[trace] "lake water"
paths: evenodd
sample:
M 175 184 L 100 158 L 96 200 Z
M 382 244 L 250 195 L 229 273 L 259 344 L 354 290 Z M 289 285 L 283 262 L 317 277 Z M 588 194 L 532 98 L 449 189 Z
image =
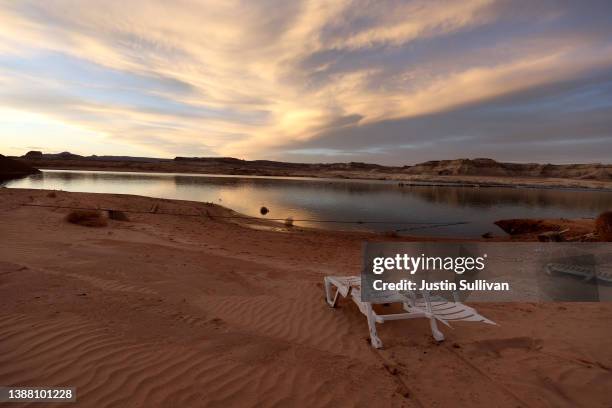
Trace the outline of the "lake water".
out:
M 295 218 L 295 225 L 331 229 L 388 231 L 397 230 L 404 234 L 477 237 L 486 232 L 504 234 L 493 222 L 505 218 L 570 218 L 593 217 L 604 211 L 612 208 L 612 193 L 599 191 L 514 188 L 483 188 L 448 186 L 398 186 L 398 182 L 280 177 L 263 177 L 90 171 L 67 171 L 45 170 L 40 174 L 9 182 L 6 187 L 62 190 L 76 192 L 116 193 L 216 203 L 251 216 L 260 216 L 259 210 L 262 205 L 270 209 L 265 218 Z M 459 222 L 466 223 L 448 226 L 438 225 Z M 323 221 L 347 221 L 341 223 Z

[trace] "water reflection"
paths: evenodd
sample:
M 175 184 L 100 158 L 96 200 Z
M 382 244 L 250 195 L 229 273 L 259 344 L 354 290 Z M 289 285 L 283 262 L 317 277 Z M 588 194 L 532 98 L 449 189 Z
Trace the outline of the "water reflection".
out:
M 415 194 L 432 203 L 442 203 L 463 206 L 493 207 L 502 204 L 508 204 L 532 206 L 545 208 L 550 207 L 582 209 L 589 211 L 593 211 L 603 208 L 609 208 L 611 197 L 610 193 L 597 191 L 580 191 L 545 189 L 534 189 L 491 187 L 482 187 L 478 188 L 466 187 L 462 188 L 456 187 L 437 186 L 427 187 L 421 186 L 417 187 L 404 187 L 408 194 Z
M 42 173 L 8 183 L 8 187 L 56 189 L 75 191 L 132 194 L 164 198 L 189 200 L 218 203 L 248 215 L 259 216 L 258 210 L 263 204 L 272 210 L 268 217 L 283 218 L 290 216 L 297 219 L 362 221 L 393 221 L 388 224 L 332 224 L 313 221 L 296 222 L 297 225 L 325 228 L 362 229 L 385 231 L 411 227 L 407 222 L 434 222 L 439 223 L 465 221 L 470 224 L 431 229 L 418 230 L 418 234 L 437 235 L 477 236 L 488 231 L 502 233 L 492 224 L 495 220 L 503 218 L 528 217 L 541 218 L 548 217 L 565 218 L 591 217 L 612 207 L 612 192 L 535 189 L 451 187 L 447 186 L 398 186 L 396 182 L 378 181 L 223 176 L 77 171 L 45 171 Z

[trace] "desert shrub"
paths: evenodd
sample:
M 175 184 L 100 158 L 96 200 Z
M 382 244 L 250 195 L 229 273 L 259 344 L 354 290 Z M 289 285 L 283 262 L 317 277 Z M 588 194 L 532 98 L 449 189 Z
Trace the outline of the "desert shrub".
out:
M 294 221 L 292 217 L 287 217 L 284 222 L 284 225 L 288 227 L 292 227 Z
M 597 234 L 602 240 L 607 241 L 612 241 L 612 211 L 606 211 L 599 215 L 596 220 L 595 225 L 595 230 Z
M 108 211 L 109 217 L 110 219 L 118 221 L 130 221 L 129 218 L 125 212 L 117 210 L 110 210 Z
M 269 209 L 267 207 L 263 206 L 260 208 L 260 212 L 262 215 L 266 215 L 269 211 Z
M 67 215 L 66 220 L 71 223 L 83 226 L 92 227 L 103 227 L 107 225 L 107 220 L 101 212 L 96 210 L 73 210 Z

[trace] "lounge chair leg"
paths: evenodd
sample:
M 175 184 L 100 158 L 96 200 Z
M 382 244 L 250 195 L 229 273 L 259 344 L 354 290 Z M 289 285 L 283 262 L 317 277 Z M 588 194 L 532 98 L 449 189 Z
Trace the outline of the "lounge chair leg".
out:
M 337 290 L 332 300 L 332 286 L 330 282 L 329 282 L 326 277 L 324 280 L 324 284 L 326 297 L 326 301 L 330 307 L 335 308 L 338 299 L 339 293 L 340 292 Z
M 376 326 L 376 322 L 374 317 L 374 313 L 372 309 L 372 305 L 370 303 L 366 303 L 367 318 L 369 329 L 370 336 L 370 340 L 371 344 L 374 348 L 379 349 L 383 347 L 382 341 L 380 339 L 377 334 Z
M 429 320 L 430 318 L 430 326 L 433 336 L 436 341 L 443 341 L 444 337 L 443 333 L 438 329 L 436 319 L 433 315 L 433 311 L 431 305 L 429 292 L 425 291 L 422 291 L 423 298 L 425 299 L 427 306 L 427 311 L 430 315 Z
M 430 325 L 432 333 L 433 336 L 436 341 L 443 341 L 445 338 L 443 333 L 438 329 L 436 319 L 432 317 L 431 319 L 430 317 Z

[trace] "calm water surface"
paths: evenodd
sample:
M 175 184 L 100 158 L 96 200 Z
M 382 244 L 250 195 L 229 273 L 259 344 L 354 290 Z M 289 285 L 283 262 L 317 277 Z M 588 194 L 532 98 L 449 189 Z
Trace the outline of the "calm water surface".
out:
M 282 218 L 307 219 L 316 221 L 296 221 L 295 225 L 332 229 L 349 229 L 384 231 L 402 230 L 405 234 L 467 236 L 479 236 L 486 232 L 504 234 L 493 222 L 505 218 L 569 218 L 592 217 L 612 207 L 612 193 L 597 191 L 502 188 L 484 188 L 441 186 L 424 186 L 398 187 L 397 182 L 326 179 L 256 177 L 178 174 L 46 170 L 39 174 L 7 183 L 7 187 L 63 190 L 76 192 L 116 193 L 217 203 L 251 216 L 260 216 L 259 209 L 264 205 L 270 209 L 269 218 Z M 467 224 L 439 227 L 433 227 L 422 223 L 449 223 L 466 222 Z M 325 223 L 316 220 L 354 221 L 354 223 Z M 366 223 L 373 221 L 382 223 Z

